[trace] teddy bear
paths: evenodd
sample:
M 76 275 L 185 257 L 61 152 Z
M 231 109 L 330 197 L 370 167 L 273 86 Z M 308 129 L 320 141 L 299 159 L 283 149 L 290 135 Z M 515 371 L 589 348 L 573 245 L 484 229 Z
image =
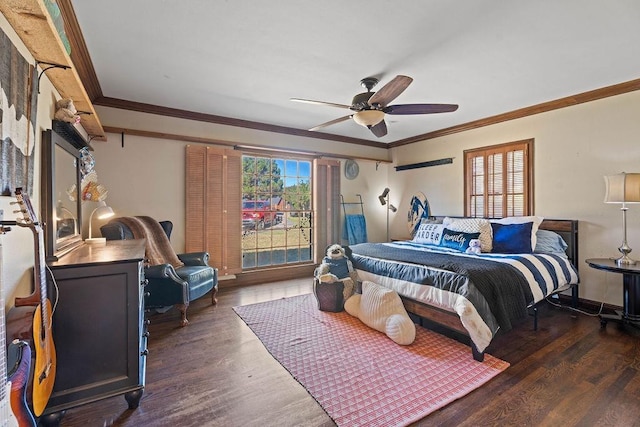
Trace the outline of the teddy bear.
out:
M 68 98 L 64 98 L 56 101 L 56 111 L 54 117 L 55 119 L 73 124 L 76 124 L 80 122 L 81 118 L 77 113 L 77 111 L 73 103 L 72 99 Z
M 355 288 L 357 281 L 357 275 L 350 260 L 347 256 L 344 248 L 336 243 L 327 247 L 326 255 L 323 259 L 322 263 L 316 268 L 314 276 L 322 283 L 328 283 L 340 281 L 344 283 L 344 288 L 343 293 L 345 302 L 355 292 Z
M 403 345 L 410 345 L 415 341 L 416 331 L 415 325 L 407 313 L 400 297 L 396 292 L 370 281 L 364 281 L 362 284 L 362 294 L 355 294 L 348 299 L 344 304 L 344 308 L 347 313 L 359 319 L 368 326 L 376 330 L 384 333 L 391 339 L 398 344 Z
M 481 253 L 481 243 L 479 239 L 474 239 L 470 240 L 469 245 L 465 252 L 468 254 L 473 254 L 480 255 Z

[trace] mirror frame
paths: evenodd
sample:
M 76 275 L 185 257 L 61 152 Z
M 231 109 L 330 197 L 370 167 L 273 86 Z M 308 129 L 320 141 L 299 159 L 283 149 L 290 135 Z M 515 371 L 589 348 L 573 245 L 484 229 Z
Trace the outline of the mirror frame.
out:
M 45 245 L 47 261 L 56 261 L 63 255 L 84 244 L 82 237 L 81 173 L 80 168 L 80 150 L 74 146 L 53 130 L 49 129 L 42 132 L 42 164 L 41 187 L 41 201 L 43 216 L 45 223 Z M 77 219 L 77 233 L 60 239 L 56 239 L 57 233 L 56 210 L 57 202 L 55 176 L 56 161 L 55 150 L 59 146 L 75 158 Z

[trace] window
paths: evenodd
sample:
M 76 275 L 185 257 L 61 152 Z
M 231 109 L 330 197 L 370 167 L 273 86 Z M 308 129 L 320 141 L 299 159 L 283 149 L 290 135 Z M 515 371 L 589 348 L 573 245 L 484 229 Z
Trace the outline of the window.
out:
M 242 268 L 262 267 L 312 261 L 313 248 L 312 235 L 313 235 L 311 202 L 312 186 L 312 161 L 303 159 L 243 155 L 242 163 Z
M 494 218 L 529 215 L 533 214 L 533 139 L 464 151 L 465 167 L 465 215 L 471 217 L 485 217 Z

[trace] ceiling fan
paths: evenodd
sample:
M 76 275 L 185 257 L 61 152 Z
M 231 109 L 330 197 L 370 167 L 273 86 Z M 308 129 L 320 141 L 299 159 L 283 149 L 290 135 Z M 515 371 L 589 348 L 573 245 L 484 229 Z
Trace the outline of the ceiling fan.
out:
M 352 110 L 355 113 L 332 120 L 309 129 L 312 132 L 328 126 L 352 119 L 357 123 L 370 129 L 376 137 L 384 137 L 387 133 L 387 127 L 384 120 L 385 114 L 398 115 L 430 114 L 448 112 L 452 112 L 458 109 L 458 105 L 454 104 L 406 104 L 388 105 L 410 85 L 413 79 L 407 76 L 398 75 L 376 92 L 371 91 L 379 82 L 378 78 L 368 77 L 361 80 L 361 84 L 367 91 L 354 96 L 350 105 L 296 98 L 291 98 L 292 101 L 321 105 L 325 105 Z

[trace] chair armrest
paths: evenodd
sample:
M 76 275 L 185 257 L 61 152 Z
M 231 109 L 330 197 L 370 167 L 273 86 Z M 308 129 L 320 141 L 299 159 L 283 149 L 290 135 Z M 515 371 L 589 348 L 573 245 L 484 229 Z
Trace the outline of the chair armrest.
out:
M 191 266 L 209 266 L 208 262 L 210 257 L 208 252 L 191 252 L 193 253 L 177 254 L 178 258 L 186 265 Z
M 169 279 L 181 284 L 186 283 L 183 279 L 178 276 L 175 270 L 171 264 L 160 264 L 145 268 L 145 277 L 151 279 Z

